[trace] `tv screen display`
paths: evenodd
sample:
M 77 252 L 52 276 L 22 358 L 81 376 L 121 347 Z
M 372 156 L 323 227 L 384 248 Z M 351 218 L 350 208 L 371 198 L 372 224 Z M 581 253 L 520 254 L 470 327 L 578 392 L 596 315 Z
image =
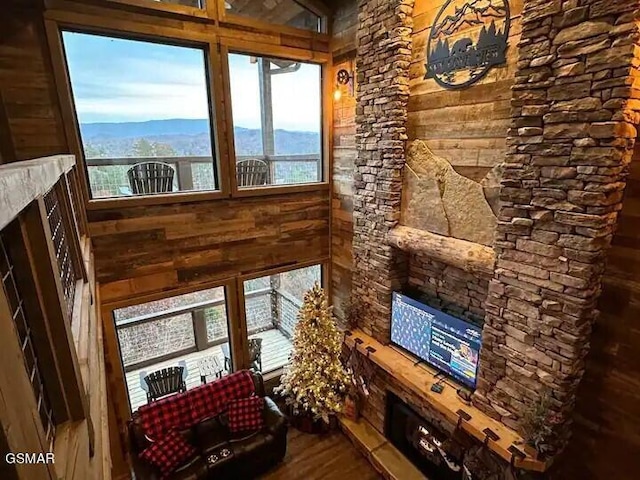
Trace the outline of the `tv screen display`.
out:
M 481 328 L 428 306 L 402 294 L 395 292 L 393 296 L 391 326 L 391 342 L 406 350 L 470 388 L 475 388 L 481 341 Z

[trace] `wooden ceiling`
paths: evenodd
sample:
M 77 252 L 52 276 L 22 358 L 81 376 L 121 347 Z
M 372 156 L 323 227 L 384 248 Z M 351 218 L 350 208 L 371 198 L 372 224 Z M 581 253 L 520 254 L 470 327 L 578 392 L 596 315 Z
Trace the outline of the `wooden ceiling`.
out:
M 301 17 L 310 18 L 308 14 L 310 12 L 318 13 L 323 12 L 328 12 L 331 10 L 324 2 L 315 0 L 304 0 L 299 2 L 292 0 L 226 0 L 228 11 L 241 15 L 272 23 L 281 24 L 291 24 L 300 21 Z

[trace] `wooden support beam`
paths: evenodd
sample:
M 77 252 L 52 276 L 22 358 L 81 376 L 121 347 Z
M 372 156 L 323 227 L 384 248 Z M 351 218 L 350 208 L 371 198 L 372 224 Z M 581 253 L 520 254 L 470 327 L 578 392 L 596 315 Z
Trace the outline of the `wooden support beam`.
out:
M 265 58 L 258 58 L 260 86 L 261 120 L 262 139 L 263 147 L 263 155 L 267 156 L 275 154 L 275 135 L 273 119 L 272 81 L 271 74 L 271 64 L 269 59 Z
M 72 169 L 75 164 L 75 158 L 71 155 L 58 155 L 60 156 L 49 157 L 0 166 L 0 205 L 0 229 L 4 228 L 14 218 L 32 201 L 47 192 L 58 182 L 59 178 Z
M 401 250 L 411 253 L 427 255 L 435 260 L 445 263 L 471 273 L 487 275 L 493 275 L 496 258 L 494 250 L 490 247 L 463 240 L 443 236 L 404 226 L 400 226 L 391 230 L 387 237 L 388 244 Z

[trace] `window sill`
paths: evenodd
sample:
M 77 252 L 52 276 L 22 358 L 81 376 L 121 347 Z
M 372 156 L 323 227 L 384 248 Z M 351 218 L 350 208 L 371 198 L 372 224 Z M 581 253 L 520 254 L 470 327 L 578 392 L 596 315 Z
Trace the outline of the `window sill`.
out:
M 149 206 L 197 202 L 212 201 L 226 199 L 242 198 L 300 193 L 304 192 L 329 191 L 330 186 L 328 182 L 314 183 L 294 185 L 270 186 L 245 189 L 240 189 L 230 195 L 220 191 L 208 192 L 188 192 L 154 196 L 155 195 L 122 197 L 116 197 L 100 199 L 93 199 L 88 202 L 87 210 L 105 210 L 115 208 L 129 208 L 141 206 Z
M 113 197 L 89 200 L 86 210 L 103 210 L 115 208 L 126 208 L 142 206 L 148 206 L 172 204 L 186 203 L 224 199 L 228 198 L 228 195 L 220 191 L 210 191 L 208 192 L 186 192 L 169 194 L 136 196 L 118 197 Z
M 330 186 L 328 182 L 317 182 L 315 183 L 284 185 L 270 186 L 247 188 L 239 189 L 231 196 L 237 198 L 276 195 L 305 192 L 322 191 L 328 191 Z

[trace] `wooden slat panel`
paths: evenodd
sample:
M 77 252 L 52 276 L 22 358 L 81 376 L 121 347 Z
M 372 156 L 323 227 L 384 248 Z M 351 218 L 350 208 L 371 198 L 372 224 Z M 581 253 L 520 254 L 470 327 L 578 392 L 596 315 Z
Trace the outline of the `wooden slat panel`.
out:
M 493 70 L 477 84 L 463 90 L 446 90 L 436 84 L 435 80 L 424 80 L 427 40 L 431 26 L 444 1 L 436 2 L 418 2 L 414 11 L 413 57 L 410 69 L 411 94 L 409 104 L 408 132 L 410 140 L 418 139 L 425 140 L 435 154 L 445 158 L 455 166 L 491 168 L 503 161 L 506 150 L 505 138 L 510 122 L 510 107 L 511 91 L 517 59 L 515 46 L 520 36 L 519 22 L 512 22 L 507 55 L 507 65 Z M 511 1 L 512 19 L 518 17 L 522 8 L 522 1 Z M 467 171 L 461 169 L 460 174 L 466 175 Z
M 2 94 L 3 109 L 6 114 L 5 129 L 11 143 L 8 149 L 14 150 L 8 159 L 23 160 L 36 157 L 69 152 L 65 137 L 56 96 L 52 72 L 46 47 L 41 18 L 37 10 L 17 10 L 4 11 L 0 18 L 0 30 L 2 37 L 0 44 L 0 90 Z
M 328 256 L 329 252 L 329 200 L 323 191 L 269 197 L 226 200 L 210 203 L 153 206 L 89 212 L 89 229 L 95 249 L 97 278 L 101 285 L 104 302 L 112 302 L 132 296 L 159 292 L 174 288 L 214 281 L 283 265 L 293 265 Z

